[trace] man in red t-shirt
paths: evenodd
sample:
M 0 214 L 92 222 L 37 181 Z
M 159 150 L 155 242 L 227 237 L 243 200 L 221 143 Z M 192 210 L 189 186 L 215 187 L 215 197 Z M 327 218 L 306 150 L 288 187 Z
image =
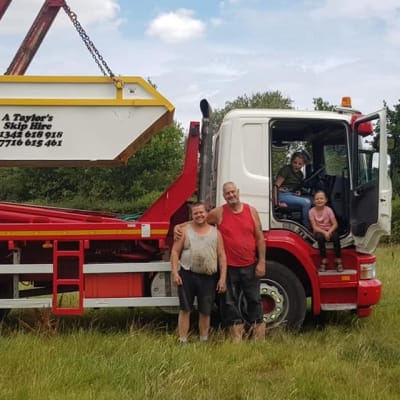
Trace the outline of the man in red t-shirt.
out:
M 239 295 L 242 290 L 246 301 L 248 322 L 252 325 L 252 335 L 256 339 L 265 337 L 265 330 L 260 293 L 260 278 L 265 276 L 266 268 L 265 258 L 266 252 L 264 237 L 258 212 L 254 207 L 240 201 L 239 190 L 233 182 L 226 182 L 223 186 L 223 194 L 226 204 L 210 211 L 207 218 L 208 223 L 217 225 L 223 237 L 228 267 L 227 276 L 227 289 L 224 310 L 225 320 L 230 329 L 232 339 L 236 342 L 241 341 L 244 331 L 244 321 L 239 309 Z

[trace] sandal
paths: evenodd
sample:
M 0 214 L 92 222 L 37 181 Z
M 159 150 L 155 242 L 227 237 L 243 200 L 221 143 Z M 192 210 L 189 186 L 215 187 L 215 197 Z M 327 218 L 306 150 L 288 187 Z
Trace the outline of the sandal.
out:
M 328 263 L 328 262 L 327 258 L 323 258 L 321 261 L 321 263 L 319 267 L 319 272 L 324 272 L 326 271 L 326 267 Z
M 341 258 L 336 258 L 338 259 L 335 259 L 336 268 L 337 272 L 343 272 L 343 266 Z

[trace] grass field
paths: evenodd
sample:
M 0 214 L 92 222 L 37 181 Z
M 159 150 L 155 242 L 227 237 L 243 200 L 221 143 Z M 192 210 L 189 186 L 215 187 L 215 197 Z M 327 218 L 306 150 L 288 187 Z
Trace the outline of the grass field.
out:
M 370 317 L 359 320 L 349 313 L 328 314 L 324 324 L 307 320 L 302 331 L 296 334 L 276 330 L 271 332 L 265 342 L 245 342 L 236 346 L 227 340 L 223 331 L 214 331 L 209 344 L 199 344 L 195 338 L 185 346 L 179 346 L 175 340 L 176 317 L 164 315 L 155 310 L 92 310 L 81 317 L 53 319 L 45 313 L 36 314 L 32 311 L 14 312 L 0 325 L 0 399 L 108 400 L 113 399 L 177 399 L 182 400 L 211 399 L 270 399 L 372 399 L 400 399 L 400 316 L 397 305 L 400 294 L 400 246 L 378 248 L 378 275 L 383 283 L 383 298 Z

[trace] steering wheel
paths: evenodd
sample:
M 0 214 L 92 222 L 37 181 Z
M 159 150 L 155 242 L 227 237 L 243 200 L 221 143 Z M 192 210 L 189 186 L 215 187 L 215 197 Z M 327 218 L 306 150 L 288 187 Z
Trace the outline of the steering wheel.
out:
M 321 167 L 315 171 L 308 177 L 303 181 L 303 185 L 305 186 L 315 178 L 322 172 L 325 170 L 325 166 L 323 166 Z

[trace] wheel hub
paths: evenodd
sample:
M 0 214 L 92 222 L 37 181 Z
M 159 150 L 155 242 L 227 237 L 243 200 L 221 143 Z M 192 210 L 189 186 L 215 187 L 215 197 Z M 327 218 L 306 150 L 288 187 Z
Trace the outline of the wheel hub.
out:
M 261 282 L 260 287 L 260 292 L 262 303 L 264 320 L 267 324 L 270 323 L 272 324 L 277 321 L 281 319 L 285 312 L 285 299 L 283 295 L 276 286 L 269 284 L 265 282 Z

